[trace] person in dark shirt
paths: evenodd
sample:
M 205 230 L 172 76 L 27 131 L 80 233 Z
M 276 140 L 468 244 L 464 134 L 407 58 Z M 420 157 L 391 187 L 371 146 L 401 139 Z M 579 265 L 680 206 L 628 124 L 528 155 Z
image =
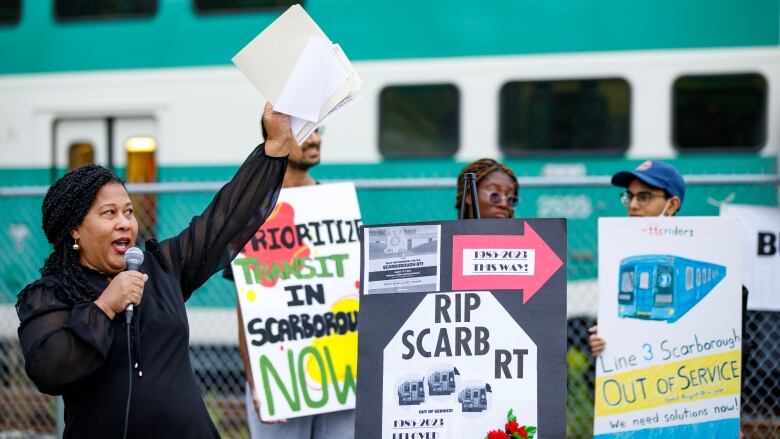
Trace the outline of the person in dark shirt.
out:
M 288 118 L 266 105 L 263 117 L 269 134 L 266 142 L 256 147 L 229 183 L 220 190 L 202 214 L 194 217 L 182 233 L 161 242 L 147 240 L 143 263 L 139 271 L 126 271 L 124 254 L 136 242 L 138 226 L 127 190 L 110 170 L 92 164 L 67 173 L 49 188 L 42 205 L 43 230 L 53 249 L 41 270 L 42 277 L 19 292 L 16 309 L 20 320 L 19 335 L 28 375 L 42 392 L 62 396 L 65 404 L 65 437 L 181 437 L 194 438 L 218 436 L 195 382 L 188 353 L 189 330 L 184 303 L 198 287 L 227 264 L 228 249 L 241 249 L 273 209 L 281 186 L 291 145 L 295 145 Z M 131 304 L 136 306 L 131 320 L 125 310 Z

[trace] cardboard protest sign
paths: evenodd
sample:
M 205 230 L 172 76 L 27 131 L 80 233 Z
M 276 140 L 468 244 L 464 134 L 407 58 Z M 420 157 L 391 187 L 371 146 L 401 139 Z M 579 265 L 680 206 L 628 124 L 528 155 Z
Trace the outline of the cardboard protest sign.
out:
M 355 400 L 355 383 L 357 355 L 357 327 L 359 272 L 359 248 L 358 235 L 361 219 L 353 184 L 344 183 L 283 189 L 273 212 L 232 264 L 255 386 L 261 405 L 261 419 L 266 420 L 282 419 L 354 408 Z
M 743 283 L 749 290 L 747 307 L 751 310 L 768 311 L 780 311 L 780 255 L 780 208 L 775 207 L 725 204 L 720 209 L 721 216 L 727 216 L 739 218 L 741 225 L 743 244 Z
M 418 437 L 438 438 L 485 437 L 490 430 L 523 430 L 530 437 L 565 437 L 565 321 L 566 311 L 565 222 L 561 220 L 467 220 L 365 227 L 362 236 L 363 256 L 359 362 L 360 372 L 356 412 L 356 437 L 396 439 Z M 381 278 L 384 284 L 370 283 Z
M 594 434 L 598 438 L 624 437 L 627 431 L 634 437 L 739 437 L 741 363 L 741 236 L 738 220 L 731 218 L 703 217 L 664 218 L 600 218 L 599 226 L 599 333 L 607 342 L 606 350 L 597 358 Z

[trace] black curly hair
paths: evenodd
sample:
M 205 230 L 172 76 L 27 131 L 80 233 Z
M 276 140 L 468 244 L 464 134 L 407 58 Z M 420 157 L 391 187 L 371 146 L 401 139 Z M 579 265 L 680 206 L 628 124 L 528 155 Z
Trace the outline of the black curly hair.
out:
M 67 173 L 50 186 L 44 198 L 42 206 L 42 225 L 46 238 L 53 245 L 53 250 L 46 260 L 40 271 L 42 276 L 57 275 L 63 288 L 55 293 L 61 301 L 72 304 L 94 301 L 101 293 L 89 284 L 79 261 L 79 253 L 72 248 L 74 242 L 71 232 L 82 222 L 103 186 L 109 183 L 124 184 L 111 170 L 93 164 L 78 168 Z

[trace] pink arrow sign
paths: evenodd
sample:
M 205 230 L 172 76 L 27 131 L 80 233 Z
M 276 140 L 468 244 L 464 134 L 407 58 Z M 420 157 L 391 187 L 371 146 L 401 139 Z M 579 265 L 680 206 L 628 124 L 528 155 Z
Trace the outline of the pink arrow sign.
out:
M 453 245 L 452 290 L 523 290 L 523 304 L 527 303 L 564 263 L 527 222 L 525 222 L 525 235 L 457 235 L 453 237 Z

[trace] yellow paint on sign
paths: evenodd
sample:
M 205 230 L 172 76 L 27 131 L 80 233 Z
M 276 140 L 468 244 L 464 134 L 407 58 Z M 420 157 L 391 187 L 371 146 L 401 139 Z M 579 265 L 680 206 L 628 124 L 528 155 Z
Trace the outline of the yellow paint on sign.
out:
M 734 350 L 725 353 L 688 359 L 623 373 L 601 376 L 596 380 L 596 394 L 595 415 L 598 417 L 668 405 L 730 395 L 739 395 L 741 376 L 741 350 Z

